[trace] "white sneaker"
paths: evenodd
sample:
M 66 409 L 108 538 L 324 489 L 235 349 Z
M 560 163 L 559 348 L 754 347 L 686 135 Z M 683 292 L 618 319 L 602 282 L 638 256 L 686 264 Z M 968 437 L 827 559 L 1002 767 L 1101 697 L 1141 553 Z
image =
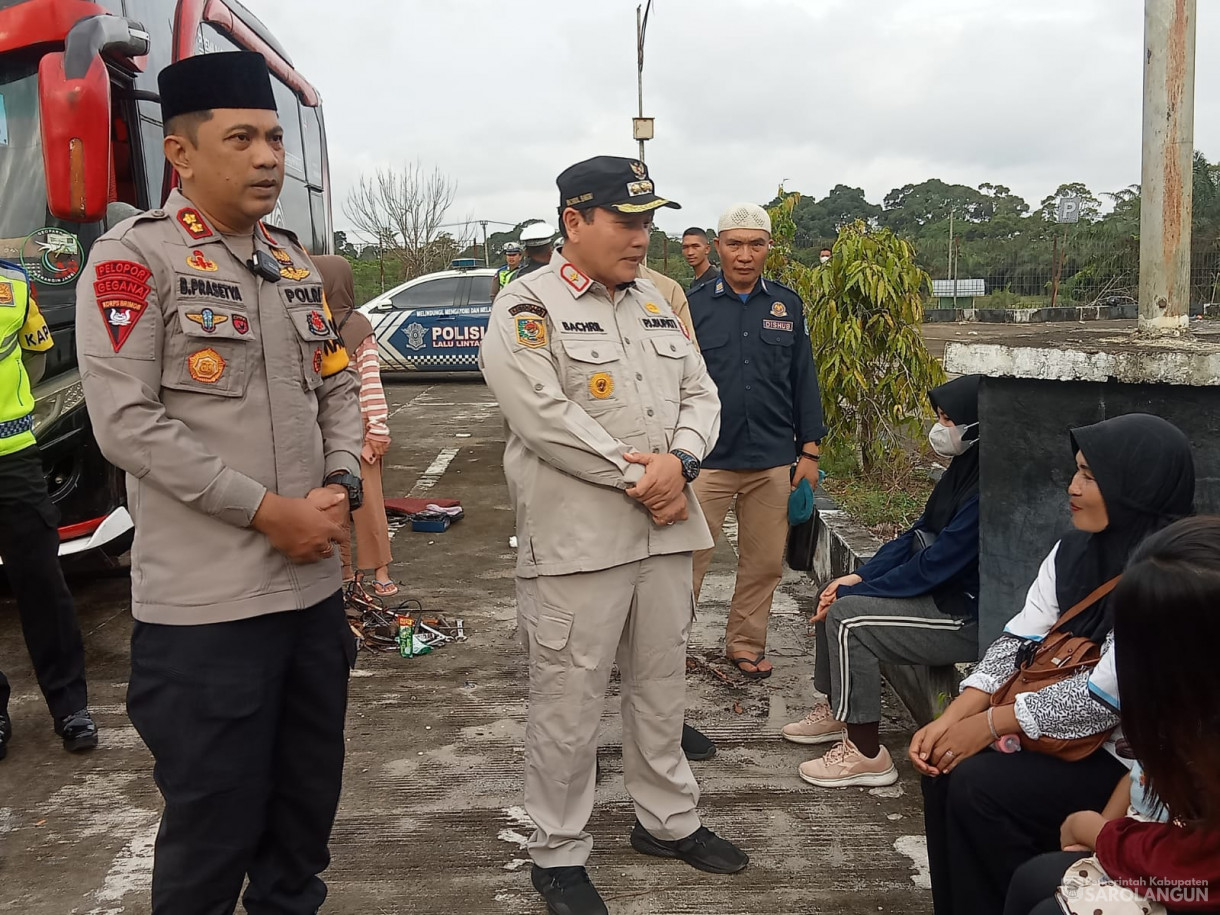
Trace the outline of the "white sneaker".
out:
M 820 701 L 803 720 L 783 726 L 781 733 L 782 737 L 791 742 L 804 745 L 811 745 L 837 742 L 847 738 L 846 726 L 833 718 L 828 703 Z
M 843 740 L 830 749 L 822 758 L 803 763 L 799 769 L 800 777 L 805 781 L 820 787 L 870 786 L 875 787 L 893 785 L 898 779 L 898 774 L 888 751 L 883 745 L 877 757 L 871 759 L 860 752 L 850 740 Z

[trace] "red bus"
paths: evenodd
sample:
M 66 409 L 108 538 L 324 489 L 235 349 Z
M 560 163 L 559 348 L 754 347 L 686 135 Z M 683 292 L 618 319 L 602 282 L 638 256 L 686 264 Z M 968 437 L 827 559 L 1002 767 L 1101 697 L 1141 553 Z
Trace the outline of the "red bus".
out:
M 195 54 L 229 50 L 256 50 L 268 60 L 284 135 L 286 170 L 283 192 L 270 221 L 294 231 L 312 253 L 329 253 L 332 245 L 330 188 L 325 133 L 320 97 L 262 22 L 236 0 L 0 0 L 0 259 L 24 265 L 55 340 L 44 379 L 35 390 L 35 431 L 41 447 L 48 488 L 61 513 L 61 556 L 99 548 L 115 556 L 129 546 L 131 531 L 122 473 L 106 462 L 94 441 L 76 366 L 74 331 L 75 286 L 92 243 L 109 228 L 137 211 L 159 207 L 178 180 L 164 159 L 156 74 L 170 63 Z

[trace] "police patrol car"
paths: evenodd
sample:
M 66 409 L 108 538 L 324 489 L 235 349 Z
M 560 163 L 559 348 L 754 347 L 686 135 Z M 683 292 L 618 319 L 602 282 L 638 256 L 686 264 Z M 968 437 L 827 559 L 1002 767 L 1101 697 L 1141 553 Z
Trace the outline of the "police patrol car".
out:
M 497 268 L 480 266 L 475 258 L 452 261 L 451 269 L 419 277 L 386 292 L 360 308 L 374 327 L 382 370 L 388 372 L 478 372 L 478 350 L 491 313 L 492 284 Z

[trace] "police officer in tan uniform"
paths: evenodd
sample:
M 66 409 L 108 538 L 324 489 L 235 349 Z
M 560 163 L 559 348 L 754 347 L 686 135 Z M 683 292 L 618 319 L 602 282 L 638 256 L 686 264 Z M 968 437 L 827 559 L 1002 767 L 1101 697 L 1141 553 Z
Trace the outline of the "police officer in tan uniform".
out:
M 319 274 L 292 233 L 259 222 L 274 208 L 284 176 L 284 146 L 267 65 L 261 55 L 240 52 L 189 57 L 159 74 L 167 156 L 183 182 L 163 207 L 121 223 L 95 243 L 78 289 L 77 332 L 82 379 L 95 434 L 106 457 L 126 472 L 129 506 L 134 520 L 132 669 L 127 711 L 156 761 L 154 775 L 165 800 L 151 885 L 154 915 L 218 915 L 232 912 L 246 877 L 245 907 L 250 913 L 316 913 L 326 896 L 322 873 L 341 784 L 347 679 L 356 648 L 344 617 L 337 542 L 349 504 L 358 506 L 361 424 L 354 377 L 328 317 Z
M 547 266 L 513 283 L 497 298 L 482 345 L 480 365 L 510 428 L 503 463 L 516 510 L 518 539 L 517 592 L 520 627 L 529 652 L 530 701 L 526 737 L 525 807 L 537 826 L 528 846 L 533 862 L 532 881 L 554 915 L 599 915 L 608 911 L 584 870 L 593 842 L 585 827 L 593 805 L 597 732 L 612 664 L 621 671 L 624 780 L 637 814 L 630 844 L 641 853 L 679 859 L 705 871 L 731 874 L 747 866 L 747 855 L 699 824 L 698 787 L 680 747 L 684 702 L 685 648 L 693 613 L 692 551 L 711 546 L 711 536 L 689 485 L 719 433 L 718 394 L 682 324 L 650 282 L 636 282 L 636 268 L 645 256 L 654 209 L 675 204 L 658 196 L 642 162 L 599 156 L 573 166 L 558 177 L 565 248 Z

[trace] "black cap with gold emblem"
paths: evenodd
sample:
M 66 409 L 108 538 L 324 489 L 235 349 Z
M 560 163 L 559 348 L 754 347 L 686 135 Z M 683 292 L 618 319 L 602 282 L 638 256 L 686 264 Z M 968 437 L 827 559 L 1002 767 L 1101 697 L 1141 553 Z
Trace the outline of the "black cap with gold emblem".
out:
M 163 121 L 167 122 L 178 115 L 216 109 L 256 109 L 277 110 L 269 69 L 263 55 L 253 52 L 220 52 L 189 57 L 164 68 L 158 76 Z
M 654 185 L 644 164 L 638 160 L 611 156 L 598 156 L 573 165 L 559 175 L 557 182 L 560 193 L 560 215 L 568 207 L 577 209 L 608 208 L 625 213 L 642 213 L 661 207 L 681 208 L 676 202 L 657 196 Z

